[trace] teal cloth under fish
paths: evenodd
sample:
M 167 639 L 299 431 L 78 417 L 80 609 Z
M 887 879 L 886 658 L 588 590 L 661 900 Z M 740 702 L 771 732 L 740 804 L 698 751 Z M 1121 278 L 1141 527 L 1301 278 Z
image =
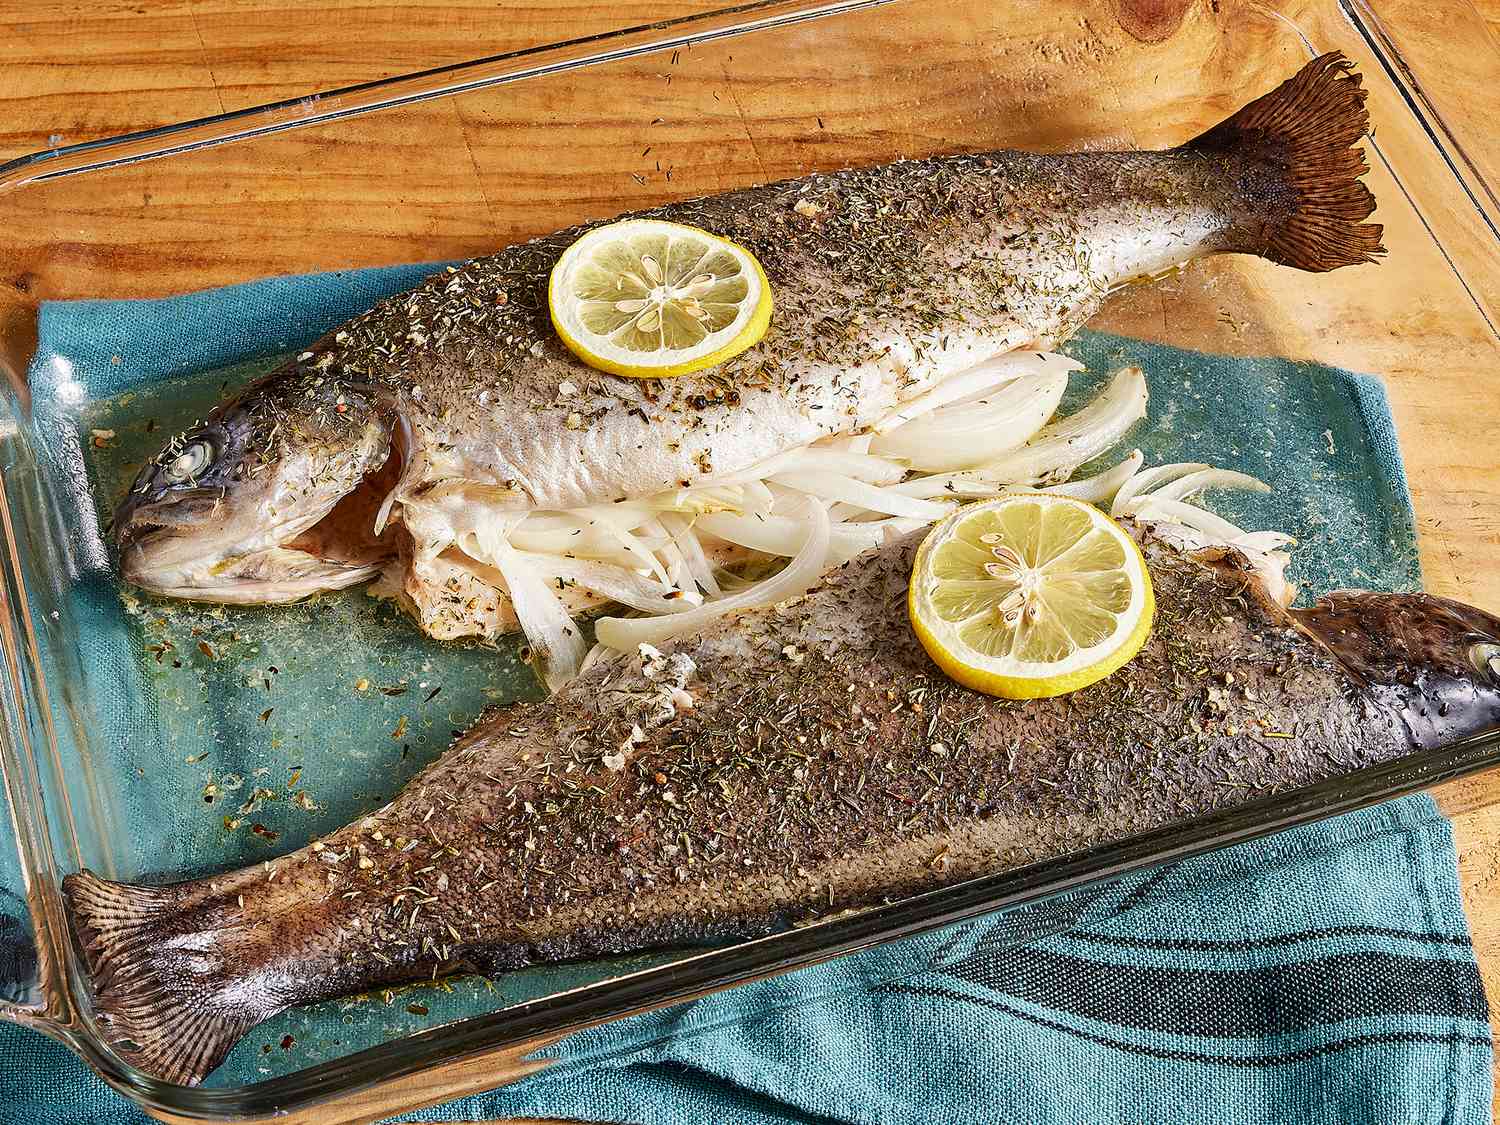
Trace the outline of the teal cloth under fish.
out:
M 533 1115 L 624 1122 L 1183 1122 L 1489 1122 L 1492 1055 L 1486 1003 L 1460 903 L 1451 830 L 1426 797 L 1413 797 L 1143 874 L 1080 896 L 1066 933 L 1018 946 L 977 941 L 940 970 L 929 969 L 931 945 L 912 939 L 906 976 L 871 990 L 842 990 L 839 961 L 583 1033 L 566 1042 L 566 1063 L 517 1085 L 400 1118 L 416 1122 Z M 1274 496 L 1215 497 L 1215 509 L 1250 526 L 1285 529 L 1302 537 L 1294 573 L 1313 593 L 1343 584 L 1404 590 L 1419 586 L 1411 511 L 1388 408 L 1378 381 L 1315 365 L 1209 356 L 1088 332 L 1069 347 L 1097 373 L 1132 360 L 1150 376 L 1154 417 L 1129 439 L 1154 462 L 1192 458 L 1250 471 L 1277 486 Z M 114 389 L 296 348 L 383 294 L 410 286 L 430 266 L 277 280 L 161 302 L 82 302 L 44 306 L 34 388 L 67 376 L 62 357 L 119 380 Z M 7 1025 L 0 1028 L 0 1121 L 68 1124 L 146 1121 L 59 1045 Z M 683 1036 L 687 1024 L 717 1029 Z M 0 901 L 0 923 L 16 907 Z

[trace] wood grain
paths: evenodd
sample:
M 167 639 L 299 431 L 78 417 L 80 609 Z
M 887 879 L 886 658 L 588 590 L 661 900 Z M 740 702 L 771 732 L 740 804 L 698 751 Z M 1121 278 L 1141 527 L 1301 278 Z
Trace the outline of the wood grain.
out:
M 1233 108 L 1178 96 L 1200 72 L 1237 74 L 1244 61 L 1215 50 L 1225 30 L 1250 17 L 1234 0 L 1091 0 L 1081 5 L 909 4 L 847 19 L 837 51 L 820 50 L 820 29 L 806 28 L 612 66 L 605 77 L 513 86 L 502 92 L 445 99 L 248 146 L 233 146 L 0 196 L 0 362 L 19 370 L 36 301 L 56 296 L 156 296 L 277 273 L 465 256 L 579 220 L 657 201 L 805 171 L 957 148 L 1173 143 Z M 1193 339 L 1201 348 L 1321 359 L 1384 376 L 1395 412 L 1419 520 L 1422 561 L 1431 590 L 1500 607 L 1500 461 L 1494 335 L 1479 306 L 1500 307 L 1500 279 L 1490 235 L 1462 210 L 1426 215 L 1478 287 L 1479 302 L 1465 301 L 1451 269 L 1377 154 L 1371 177 L 1391 253 L 1387 264 L 1307 279 L 1256 261 L 1222 260 L 1114 303 L 1102 324 L 1146 338 Z M 534 0 L 498 11 L 488 0 L 102 0 L 12 0 L 0 9 L 0 160 L 55 143 L 74 143 L 711 6 L 702 0 Z M 1500 114 L 1500 0 L 1380 0 L 1377 10 L 1421 77 L 1422 89 L 1479 169 L 1500 184 L 1500 148 L 1490 139 Z M 1480 777 L 1440 791 L 1460 846 L 1460 874 L 1485 984 L 1500 993 L 1500 781 Z M 365 1121 L 494 1085 L 515 1073 L 517 1053 L 495 1052 L 366 1093 L 307 1120 Z M 1404 107 L 1376 102 L 1377 149 L 1394 153 L 1425 142 L 1403 130 Z M 1296 65 L 1283 32 L 1251 33 L 1269 77 Z M 1290 0 L 1276 6 L 1316 29 L 1328 3 Z M 1088 82 L 1091 67 L 1140 76 L 1125 98 L 1117 82 Z

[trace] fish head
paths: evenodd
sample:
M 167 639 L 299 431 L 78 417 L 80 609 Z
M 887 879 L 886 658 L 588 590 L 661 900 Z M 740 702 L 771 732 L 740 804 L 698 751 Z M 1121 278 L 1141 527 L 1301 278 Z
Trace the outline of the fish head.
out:
M 205 421 L 172 438 L 142 469 L 115 514 L 113 528 L 123 579 L 148 591 L 193 600 L 246 603 L 290 602 L 320 591 L 341 588 L 372 577 L 395 549 L 373 532 L 376 512 L 395 475 L 391 433 L 374 394 L 315 372 L 293 369 L 274 374 L 216 408 Z
M 1500 730 L 1500 617 L 1457 601 L 1425 594 L 1386 594 L 1363 592 L 1343 592 L 1330 595 L 1309 609 L 1292 611 L 1330 648 L 1342 664 L 1398 713 L 1417 748 L 1444 747 L 1466 737 Z

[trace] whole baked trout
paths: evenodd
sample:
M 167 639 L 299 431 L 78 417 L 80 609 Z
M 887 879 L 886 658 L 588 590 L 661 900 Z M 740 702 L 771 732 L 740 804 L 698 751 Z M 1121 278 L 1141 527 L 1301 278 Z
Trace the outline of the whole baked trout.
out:
M 596 223 L 576 227 L 452 267 L 332 331 L 172 441 L 142 471 L 114 518 L 124 579 L 162 595 L 228 602 L 283 602 L 382 576 L 380 590 L 396 598 L 433 637 L 492 636 L 515 627 L 514 576 L 527 567 L 571 609 L 617 599 L 643 609 L 683 593 L 680 582 L 643 586 L 627 552 L 624 568 L 598 569 L 655 511 L 597 515 L 598 506 L 749 479 L 779 456 L 870 427 L 998 355 L 1052 349 L 1088 319 L 1111 291 L 1213 253 L 1250 253 L 1311 272 L 1371 261 L 1382 251 L 1357 142 L 1369 126 L 1358 77 L 1338 54 L 1322 57 L 1212 130 L 1169 151 L 1038 154 L 1009 151 L 937 157 L 807 177 L 638 212 L 731 238 L 759 258 L 775 294 L 776 313 L 762 342 L 720 365 L 681 379 L 638 381 L 586 367 L 559 340 L 548 317 L 547 278 L 563 251 Z M 677 525 L 650 533 L 666 552 L 680 543 L 708 595 L 718 592 L 708 567 L 745 545 L 717 536 L 700 514 L 745 502 L 704 494 L 657 504 Z M 929 520 L 941 512 L 932 503 L 901 497 L 883 512 Z M 1005 426 L 997 426 L 992 446 L 1008 449 Z
M 905 620 L 908 577 L 920 532 L 874 551 L 831 575 L 805 599 L 720 622 L 700 635 L 598 663 L 550 700 L 495 709 L 380 811 L 273 863 L 177 885 L 136 887 L 78 873 L 63 883 L 109 1037 L 129 1061 L 169 1081 L 198 1082 L 249 1027 L 290 1006 L 462 969 L 491 974 L 524 965 L 764 934 L 802 919 L 879 903 L 1102 843 L 1500 727 L 1500 618 L 1433 596 L 1344 592 L 1297 611 L 1272 600 L 1235 551 L 1180 552 L 1136 526 L 1156 590 L 1156 630 L 1136 660 L 1103 681 L 1062 698 L 1007 703 L 951 682 L 928 659 Z

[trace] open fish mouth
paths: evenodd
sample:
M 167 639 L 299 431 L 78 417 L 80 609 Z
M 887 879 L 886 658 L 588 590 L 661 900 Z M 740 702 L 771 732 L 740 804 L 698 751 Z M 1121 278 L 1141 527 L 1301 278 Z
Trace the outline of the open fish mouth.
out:
M 228 554 L 202 554 L 202 541 L 173 533 L 173 528 L 144 521 L 138 533 L 139 539 L 120 550 L 121 576 L 128 582 L 152 593 L 173 598 L 240 604 L 275 604 L 297 601 L 321 592 L 347 588 L 375 578 L 385 564 L 385 557 L 361 560 L 323 558 L 306 550 L 284 546 L 271 546 Z
M 376 577 L 396 552 L 392 535 L 373 534 L 373 513 L 388 490 L 391 468 L 370 474 L 353 491 L 325 507 L 264 528 L 250 513 L 250 531 L 242 530 L 247 516 L 231 511 L 215 489 L 186 493 L 170 500 L 122 507 L 115 530 L 122 579 L 151 593 L 180 599 L 237 604 L 282 604 L 365 583 Z
M 319 593 L 337 590 L 367 582 L 379 574 L 384 564 L 380 562 L 358 565 L 320 559 L 305 552 L 277 547 L 229 559 L 205 568 L 205 580 L 195 581 L 190 573 L 181 577 L 164 577 L 158 567 L 151 582 L 137 577 L 137 569 L 148 564 L 133 564 L 129 555 L 122 557 L 122 568 L 126 580 L 152 593 L 171 598 L 233 604 L 279 604 L 299 601 Z

